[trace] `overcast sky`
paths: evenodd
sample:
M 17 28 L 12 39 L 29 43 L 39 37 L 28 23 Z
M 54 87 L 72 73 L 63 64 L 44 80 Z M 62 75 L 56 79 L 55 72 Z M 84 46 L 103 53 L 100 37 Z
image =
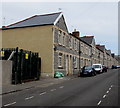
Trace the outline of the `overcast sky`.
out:
M 111 51 L 117 54 L 118 52 L 118 3 L 116 2 L 49 2 L 51 3 L 47 2 L 43 3 L 44 2 L 15 2 L 4 2 L 6 3 L 2 3 L 2 23 L 0 23 L 0 27 L 3 25 L 8 25 L 15 22 L 19 21 L 37 14 L 37 15 L 56 12 L 62 11 L 65 18 L 69 32 L 71 32 L 75 29 L 79 30 L 81 34 L 81 36 L 88 35 L 94 35 L 96 40 L 96 44 L 101 44 L 106 45 L 107 50 L 108 49 L 109 49 L 113 50 Z

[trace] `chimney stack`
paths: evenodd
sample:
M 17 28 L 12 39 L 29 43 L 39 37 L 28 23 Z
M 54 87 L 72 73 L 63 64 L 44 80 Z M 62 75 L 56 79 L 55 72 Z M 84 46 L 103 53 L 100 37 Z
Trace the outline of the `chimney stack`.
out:
M 77 36 L 75 37 L 80 37 L 80 34 L 78 30 L 77 32 L 75 28 L 73 33 L 72 31 L 72 35 Z
M 5 28 L 7 26 L 2 26 L 2 28 Z

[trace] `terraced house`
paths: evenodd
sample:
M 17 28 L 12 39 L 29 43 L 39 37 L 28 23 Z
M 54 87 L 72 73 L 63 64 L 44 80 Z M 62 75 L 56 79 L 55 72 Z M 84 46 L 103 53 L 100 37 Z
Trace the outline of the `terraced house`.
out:
M 80 38 L 82 39 L 80 40 L 82 40 L 89 44 L 90 46 L 91 44 L 91 56 L 90 54 L 91 61 L 91 65 L 97 63 L 98 63 L 98 59 L 97 55 L 98 51 L 96 49 L 96 46 L 94 36 L 84 36 Z M 96 54 L 96 50 L 97 52 Z
M 87 36 L 81 37 L 79 31 L 75 31 L 71 33 L 68 32 L 68 30 L 63 14 L 60 12 L 56 13 L 40 15 L 36 15 L 21 21 L 8 26 L 2 28 L 2 48 L 14 48 L 18 47 L 21 49 L 27 50 L 35 52 L 38 52 L 42 62 L 41 63 L 41 76 L 44 77 L 53 77 L 55 72 L 61 72 L 65 74 L 63 75 L 69 75 L 78 74 L 78 73 L 83 66 L 87 65 L 91 65 L 94 63 L 99 63 L 103 64 L 107 66 L 107 60 L 110 60 L 106 54 L 105 50 L 105 46 L 97 46 L 97 49 L 96 46 L 94 36 Z
M 100 45 L 96 45 L 96 47 L 99 51 L 98 52 L 98 59 L 99 61 L 97 62 L 103 65 L 104 63 L 103 64 L 104 56 L 104 51 L 100 49 L 100 46 L 99 48 Z
M 77 36 L 70 34 L 64 31 L 63 29 L 59 28 L 55 28 L 54 31 L 55 31 L 54 34 L 55 32 L 54 37 L 54 72 L 58 72 L 56 71 L 64 73 L 65 75 L 69 75 L 76 74 L 78 73 L 80 69 L 79 62 L 79 40 Z
M 112 66 L 111 59 L 111 50 L 106 50 L 107 56 L 107 66 L 110 67 Z
M 100 45 L 96 46 L 103 52 L 103 63 L 102 64 L 106 66 L 107 66 L 107 55 L 105 45 Z
M 83 66 L 90 65 L 92 64 L 91 57 L 92 51 L 92 47 L 89 43 L 85 42 L 80 36 L 80 65 L 81 69 Z
M 37 15 L 11 25 L 7 26 L 4 28 L 3 29 L 2 36 L 3 34 L 2 40 L 3 44 L 2 45 L 3 48 L 14 48 L 18 47 L 22 49 L 28 50 L 36 52 L 39 52 L 39 54 L 42 60 L 41 67 L 41 74 L 43 77 L 48 76 L 53 77 L 55 72 L 60 71 L 58 72 L 62 72 L 66 75 L 69 75 L 78 73 L 79 69 L 79 41 L 76 36 L 69 34 L 63 14 L 60 12 L 58 13 L 49 14 L 41 15 Z

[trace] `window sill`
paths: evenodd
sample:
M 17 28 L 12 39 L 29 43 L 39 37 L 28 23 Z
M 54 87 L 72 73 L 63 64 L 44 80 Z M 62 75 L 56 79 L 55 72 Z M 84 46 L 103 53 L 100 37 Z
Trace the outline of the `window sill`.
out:
M 59 69 L 63 69 L 63 66 L 58 66 Z

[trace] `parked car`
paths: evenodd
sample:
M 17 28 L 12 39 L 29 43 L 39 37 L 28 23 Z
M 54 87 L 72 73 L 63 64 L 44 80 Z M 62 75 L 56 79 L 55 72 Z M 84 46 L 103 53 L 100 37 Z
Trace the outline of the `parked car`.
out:
M 120 68 L 120 65 L 117 65 L 117 68 Z
M 103 69 L 101 64 L 93 64 L 92 66 L 96 72 L 97 73 L 102 73 L 103 71 L 102 72 Z
M 102 70 L 103 72 L 107 72 L 107 68 L 108 69 L 104 64 L 102 67 L 103 69 Z
M 84 66 L 81 71 L 80 76 L 91 76 L 96 75 L 96 73 L 93 67 L 92 69 L 92 66 Z
M 112 65 L 112 69 L 117 69 L 117 66 L 116 65 Z

